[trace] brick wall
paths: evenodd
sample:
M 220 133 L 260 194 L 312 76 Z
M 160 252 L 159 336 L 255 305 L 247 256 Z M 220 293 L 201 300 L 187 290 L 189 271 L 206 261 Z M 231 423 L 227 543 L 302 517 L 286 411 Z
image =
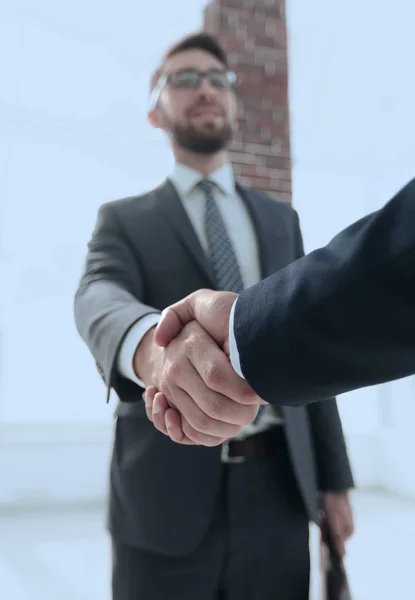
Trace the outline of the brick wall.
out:
M 254 188 L 263 190 L 287 202 L 291 202 L 291 171 L 287 82 L 287 56 L 284 0 L 210 0 L 204 14 L 204 26 L 206 30 L 217 36 L 228 53 L 230 65 L 238 74 L 240 85 L 238 93 L 240 106 L 239 127 L 231 147 L 231 156 L 237 177 Z

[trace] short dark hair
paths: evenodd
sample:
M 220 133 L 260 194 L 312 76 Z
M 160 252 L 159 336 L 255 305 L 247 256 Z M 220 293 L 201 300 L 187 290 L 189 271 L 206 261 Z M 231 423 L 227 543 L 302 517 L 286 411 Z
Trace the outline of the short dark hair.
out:
M 185 38 L 175 44 L 165 55 L 165 60 L 178 53 L 181 52 L 192 49 L 201 49 L 213 55 L 227 67 L 228 63 L 226 54 L 218 39 L 209 33 L 204 32 L 200 32 L 185 37 Z
M 185 37 L 175 44 L 165 53 L 159 66 L 151 78 L 151 91 L 154 89 L 162 73 L 163 67 L 166 60 L 179 53 L 187 50 L 196 49 L 204 50 L 214 56 L 228 68 L 228 59 L 225 51 L 216 37 L 206 32 L 203 31 L 198 33 L 192 34 Z

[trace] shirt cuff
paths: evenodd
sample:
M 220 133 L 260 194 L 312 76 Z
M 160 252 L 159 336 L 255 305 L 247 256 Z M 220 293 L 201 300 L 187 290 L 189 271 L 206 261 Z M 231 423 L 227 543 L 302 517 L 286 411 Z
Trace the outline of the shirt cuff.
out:
M 158 323 L 162 315 L 152 313 L 141 318 L 132 326 L 124 340 L 119 353 L 117 363 L 117 369 L 122 376 L 129 379 L 144 389 L 146 385 L 136 376 L 133 365 L 133 361 L 136 350 L 142 339 L 148 331 Z
M 229 341 L 230 355 L 230 359 L 232 366 L 238 375 L 242 378 L 244 378 L 242 372 L 240 363 L 240 359 L 234 332 L 234 317 L 237 300 L 236 300 L 233 305 L 231 310 L 229 322 Z

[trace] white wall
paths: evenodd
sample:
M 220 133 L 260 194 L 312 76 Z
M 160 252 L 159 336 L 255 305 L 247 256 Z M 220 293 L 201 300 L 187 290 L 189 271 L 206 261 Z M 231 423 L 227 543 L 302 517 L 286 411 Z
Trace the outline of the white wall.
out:
M 384 0 L 352 0 L 344 4 L 324 0 L 308 3 L 298 0 L 287 0 L 290 59 L 290 96 L 293 156 L 293 181 L 294 203 L 300 214 L 307 252 L 324 244 L 341 229 L 365 214 L 380 207 L 414 175 L 413 160 L 415 145 L 413 110 L 415 103 L 415 86 L 412 74 L 412 59 L 415 49 L 415 42 L 412 32 L 415 7 L 406 0 L 397 0 L 392 6 Z M 415 447 L 412 425 L 415 419 L 414 384 L 410 380 L 348 394 L 338 400 L 352 452 L 354 465 L 359 483 L 378 484 L 415 496 L 415 478 L 410 459 Z

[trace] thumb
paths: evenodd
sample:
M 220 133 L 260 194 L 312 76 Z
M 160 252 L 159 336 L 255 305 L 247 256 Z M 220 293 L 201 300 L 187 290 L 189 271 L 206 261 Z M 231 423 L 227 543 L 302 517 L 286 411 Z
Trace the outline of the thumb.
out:
M 179 316 L 172 307 L 170 307 L 162 312 L 161 318 L 156 328 L 154 335 L 154 340 L 155 344 L 161 347 L 167 347 L 170 342 L 176 337 L 178 336 L 185 324 L 181 321 Z
M 180 301 L 172 305 L 162 312 L 162 316 L 155 331 L 154 337 L 154 341 L 158 346 L 165 347 L 178 335 L 186 324 L 195 319 L 195 308 L 198 292 L 194 292 Z

